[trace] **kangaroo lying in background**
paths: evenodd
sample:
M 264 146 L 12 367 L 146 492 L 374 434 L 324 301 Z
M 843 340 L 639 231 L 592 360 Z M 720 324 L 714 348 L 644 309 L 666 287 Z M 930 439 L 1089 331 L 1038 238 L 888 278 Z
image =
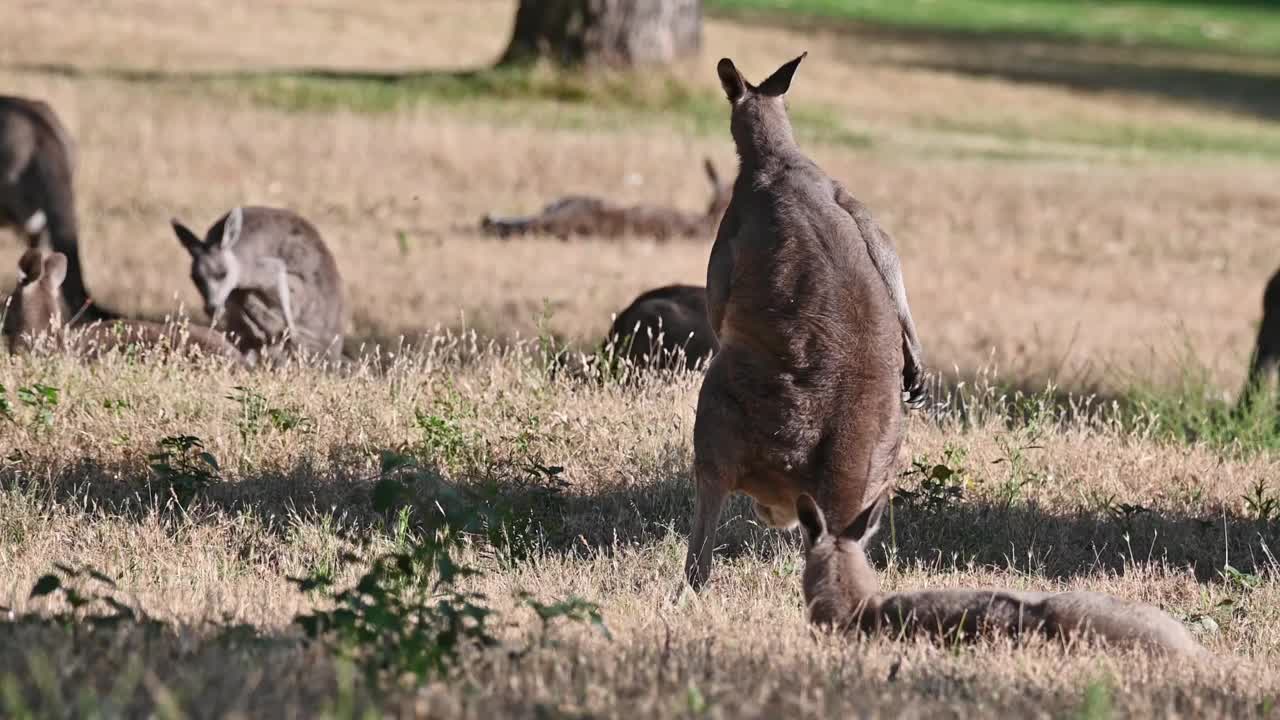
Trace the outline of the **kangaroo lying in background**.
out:
M 1238 404 L 1241 408 L 1248 405 L 1256 395 L 1267 387 L 1274 384 L 1277 371 L 1280 366 L 1280 270 L 1269 279 L 1263 294 L 1263 315 L 1251 359 L 1251 363 L 1245 385 L 1240 394 Z
M 727 57 L 716 68 L 732 108 L 730 125 L 741 167 L 709 258 L 707 289 L 709 320 L 721 347 L 710 363 L 700 392 L 694 431 L 696 501 L 685 568 L 687 582 L 697 588 L 709 578 L 716 526 L 725 500 L 733 490 L 752 496 L 756 514 L 771 527 L 794 526 L 796 498 L 809 492 L 843 524 L 892 484 L 902 435 L 904 387 L 910 403 L 923 401 L 923 360 L 893 244 L 862 206 L 797 147 L 783 99 L 803 55 L 783 65 L 758 87 L 749 84 Z
M 481 221 L 482 231 L 501 238 L 532 233 L 553 235 L 565 241 L 573 234 L 612 238 L 628 235 L 650 236 L 660 240 L 676 238 L 698 238 L 710 236 L 729 203 L 730 189 L 721 183 L 715 167 L 708 157 L 703 164 L 713 189 L 712 198 L 705 213 L 693 213 L 671 208 L 652 206 L 622 206 L 599 197 L 585 196 L 567 196 L 547 205 L 539 215 L 504 218 L 487 215 Z
M 797 514 L 805 537 L 806 561 L 803 577 L 803 593 L 812 624 L 871 634 L 881 633 L 896 637 L 924 635 L 943 640 L 975 640 L 982 637 L 1038 635 L 1066 643 L 1096 637 L 1111 645 L 1186 656 L 1201 656 L 1209 654 L 1182 624 L 1156 607 L 1091 592 L 1050 593 L 1021 591 L 954 589 L 891 593 L 880 593 L 877 576 L 865 552 L 868 540 L 875 534 L 888 494 L 884 495 L 837 534 L 830 533 L 823 512 L 810 495 L 802 494 L 797 502 Z
M 84 282 L 78 247 L 78 226 L 73 192 L 74 148 L 70 135 L 49 106 L 44 102 L 11 96 L 0 96 L 0 225 L 13 228 L 27 239 L 29 247 L 47 246 L 66 257 L 67 279 L 63 286 L 62 295 L 70 309 L 84 320 L 102 319 L 116 315 L 91 303 Z
M 606 342 L 613 342 L 616 354 L 639 366 L 672 367 L 682 353 L 685 367 L 690 370 L 697 369 L 718 347 L 707 317 L 705 287 L 684 285 L 670 285 L 647 291 L 639 296 L 617 316 L 609 332 Z
M 30 351 L 46 341 L 91 357 L 132 346 L 161 349 L 191 355 L 219 356 L 241 360 L 239 352 L 221 334 L 199 326 L 121 319 L 95 322 L 72 328 L 63 333 L 60 289 L 67 275 L 68 260 L 60 253 L 49 253 L 37 247 L 26 251 L 19 262 L 19 284 L 10 299 L 5 314 L 3 331 L 10 351 L 16 353 Z
M 205 310 L 217 325 L 222 320 L 239 348 L 252 362 L 262 355 L 303 351 L 333 360 L 341 359 L 345 305 L 342 281 L 335 260 L 315 227 L 292 211 L 260 207 L 237 207 L 216 221 L 209 229 L 203 241 L 177 219 L 171 222 L 177 237 L 192 258 L 191 277 L 203 299 Z

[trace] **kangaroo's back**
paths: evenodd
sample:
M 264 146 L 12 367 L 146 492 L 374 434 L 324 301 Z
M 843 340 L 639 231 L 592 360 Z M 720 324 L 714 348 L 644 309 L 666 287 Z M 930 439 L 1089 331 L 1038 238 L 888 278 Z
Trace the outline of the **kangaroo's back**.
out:
M 1051 593 L 989 589 L 948 589 L 881 593 L 875 571 L 866 555 L 866 543 L 875 530 L 886 499 L 879 500 L 837 533 L 828 528 L 825 515 L 811 496 L 802 494 L 795 509 L 805 536 L 806 556 L 802 587 L 812 624 L 896 637 L 920 635 L 950 641 L 971 641 L 983 638 L 1038 636 L 1070 643 L 1077 640 L 1100 639 L 1111 645 L 1195 658 L 1208 654 L 1184 626 L 1168 614 L 1153 606 L 1092 592 Z
M 618 315 L 610 329 L 609 338 L 621 344 L 620 349 L 632 362 L 640 363 L 664 353 L 663 362 L 678 350 L 683 352 L 686 368 L 693 369 L 718 347 L 706 316 L 705 289 L 699 286 L 671 285 L 647 291 L 639 296 Z
M 220 357 L 242 362 L 242 356 L 223 334 L 205 327 L 183 323 L 165 323 L 126 319 L 97 322 L 74 329 L 70 334 L 71 346 L 78 352 L 88 357 L 97 357 L 113 351 L 123 351 L 134 348 L 144 353 L 161 353 L 166 355 Z
M 79 251 L 79 233 L 74 194 L 75 147 L 71 135 L 46 102 L 14 96 L 0 96 L 0 224 L 14 227 L 26 237 L 30 246 L 43 245 L 65 256 L 67 264 L 67 277 L 61 292 L 69 308 L 82 318 L 91 319 L 113 317 L 114 313 L 92 302 L 85 285 Z
M 1199 656 L 1208 653 L 1182 623 L 1158 608 L 1144 603 L 1127 601 L 1105 594 L 1082 591 L 1075 591 L 1050 595 L 1043 602 L 1043 620 L 1048 632 L 1067 638 L 1089 634 L 1098 636 L 1111 644 L 1140 647 L 1188 656 Z

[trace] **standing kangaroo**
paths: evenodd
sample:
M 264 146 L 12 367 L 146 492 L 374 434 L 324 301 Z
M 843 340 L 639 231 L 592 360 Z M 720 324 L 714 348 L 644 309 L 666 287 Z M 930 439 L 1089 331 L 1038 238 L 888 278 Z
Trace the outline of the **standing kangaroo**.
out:
M 684 366 L 690 370 L 697 368 L 718 346 L 707 316 L 705 288 L 687 285 L 670 285 L 647 291 L 639 296 L 617 316 L 609 332 L 606 342 L 613 342 L 618 356 L 625 357 L 637 365 L 655 365 L 659 367 L 670 367 L 682 356 Z
M 0 225 L 13 228 L 26 237 L 30 247 L 47 246 L 66 257 L 67 277 L 62 289 L 62 296 L 72 312 L 86 320 L 114 317 L 114 313 L 92 304 L 85 286 L 78 248 L 78 227 L 73 190 L 74 146 L 69 134 L 47 103 L 14 96 L 0 96 Z
M 889 496 L 883 495 L 837 535 L 830 534 L 822 511 L 808 494 L 800 495 L 796 511 L 805 536 L 806 560 L 803 576 L 803 593 L 812 624 L 868 634 L 883 633 L 894 637 L 924 635 L 943 640 L 974 640 L 982 637 L 1038 635 L 1067 642 L 1094 636 L 1112 644 L 1184 656 L 1203 656 L 1209 654 L 1181 623 L 1156 607 L 1091 592 L 1055 593 L 966 589 L 931 590 L 899 593 L 881 593 L 877 577 L 864 550 L 874 534 Z
M 342 281 L 335 261 L 316 228 L 305 219 L 288 210 L 259 207 L 237 207 L 216 221 L 209 229 L 203 241 L 177 219 L 171 221 L 176 236 L 192 257 L 191 277 L 203 299 L 206 312 L 216 323 L 223 318 L 237 345 L 251 361 L 266 353 L 303 351 L 336 360 L 341 359 L 345 305 Z
M 740 172 L 710 255 L 707 276 L 707 311 L 721 349 L 710 362 L 699 396 L 694 433 L 696 501 L 685 568 L 687 582 L 698 588 L 709 576 L 718 519 L 727 496 L 735 490 L 752 496 L 756 514 L 771 527 L 788 527 L 795 523 L 795 502 L 801 492 L 811 493 L 842 522 L 847 522 L 891 483 L 903 431 L 902 389 L 912 405 L 924 401 L 922 352 L 910 314 L 898 260 L 889 238 L 864 207 L 801 152 L 794 139 L 783 99 L 803 55 L 782 66 L 759 87 L 748 84 L 728 58 L 718 62 L 719 78 L 732 107 L 730 126 L 740 160 Z
M 729 188 L 723 185 L 711 160 L 707 158 L 703 163 L 714 192 L 705 213 L 692 213 L 672 208 L 649 206 L 623 206 L 601 198 L 589 196 L 566 196 L 548 205 L 538 215 L 504 218 L 486 214 L 481 223 L 482 231 L 502 238 L 532 233 L 550 234 L 566 241 L 573 234 L 613 238 L 629 235 L 651 236 L 659 240 L 708 237 L 715 228 L 729 203 Z
M 19 284 L 10 298 L 5 313 L 3 330 L 10 352 L 19 353 L 31 350 L 43 340 L 66 349 L 72 349 L 92 357 L 114 349 L 138 346 L 195 354 L 218 356 L 241 360 L 240 353 L 222 335 L 207 328 L 180 324 L 118 319 L 98 321 L 78 326 L 62 334 L 60 289 L 67 275 L 67 258 L 60 253 L 49 253 L 39 248 L 30 248 L 19 261 Z

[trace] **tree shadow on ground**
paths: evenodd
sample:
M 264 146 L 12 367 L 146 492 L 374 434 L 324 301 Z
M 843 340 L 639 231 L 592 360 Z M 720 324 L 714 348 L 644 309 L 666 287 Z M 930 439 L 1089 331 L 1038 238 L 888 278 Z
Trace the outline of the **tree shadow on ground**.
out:
M 991 32 L 878 26 L 847 20 L 789 15 L 729 13 L 732 17 L 807 30 L 834 32 L 850 40 L 846 57 L 855 62 L 882 62 L 931 70 L 1000 78 L 1016 82 L 1056 85 L 1077 90 L 1128 92 L 1244 113 L 1268 120 L 1280 119 L 1280 94 L 1273 90 L 1280 81 L 1280 58 L 1222 50 L 1190 50 L 1176 46 L 1142 45 L 1076 40 L 1045 33 L 1007 31 Z
M 541 552 L 559 555 L 610 554 L 629 548 L 651 546 L 688 533 L 693 506 L 690 457 L 686 448 L 673 446 L 656 457 L 641 460 L 612 478 L 587 483 L 571 471 L 559 475 L 520 470 L 488 477 L 447 481 L 437 467 L 425 463 L 380 474 L 366 452 L 354 448 L 334 449 L 327 457 L 279 468 L 254 469 L 233 481 L 210 484 L 184 512 L 143 463 L 103 464 L 86 458 L 69 465 L 49 466 L 32 459 L 8 464 L 0 473 L 0 487 L 58 505 L 88 508 L 88 512 L 143 521 L 157 513 L 183 518 L 184 522 L 220 522 L 227 514 L 252 516 L 267 533 L 288 534 L 291 518 L 333 517 L 335 533 L 360 546 L 374 534 L 387 532 L 404 507 L 418 526 L 438 524 L 442 508 L 452 517 L 473 516 L 481 520 L 470 527 L 480 540 L 517 559 Z M 896 498 L 891 521 L 883 525 L 876 554 L 891 546 L 899 562 L 941 567 L 994 566 L 1057 579 L 1103 571 L 1118 572 L 1151 562 L 1191 568 L 1201 581 L 1217 579 L 1227 560 L 1240 572 L 1254 575 L 1273 565 L 1267 548 L 1280 538 L 1280 525 L 1248 519 L 1233 510 L 1210 506 L 1190 514 L 1120 504 L 1102 497 L 1090 507 L 1046 507 L 1011 494 L 1006 501 L 985 497 L 957 497 L 916 492 Z M 755 520 L 746 497 L 733 500 L 721 518 L 717 555 L 771 557 L 779 553 L 799 553 L 798 535 L 772 532 Z M 396 477 L 397 491 L 389 501 L 379 477 Z

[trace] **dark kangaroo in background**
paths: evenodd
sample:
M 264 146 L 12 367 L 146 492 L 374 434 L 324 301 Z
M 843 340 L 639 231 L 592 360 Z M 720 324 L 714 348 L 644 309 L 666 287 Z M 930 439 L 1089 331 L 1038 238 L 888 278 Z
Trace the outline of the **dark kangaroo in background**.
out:
M 729 203 L 729 189 L 721 183 L 717 172 L 709 158 L 703 163 L 713 189 L 711 200 L 705 213 L 694 213 L 672 208 L 653 206 L 624 206 L 599 197 L 587 196 L 567 196 L 548 205 L 537 215 L 505 218 L 488 215 L 481 222 L 481 231 L 500 237 L 538 233 L 552 235 L 564 240 L 574 235 L 615 238 L 627 235 L 648 236 L 661 240 L 676 238 L 703 238 L 711 235 Z
M 696 501 L 685 568 L 688 583 L 698 588 L 709 577 L 716 529 L 725 499 L 733 490 L 751 495 L 757 515 L 773 528 L 794 525 L 797 496 L 809 492 L 842 527 L 892 483 L 902 435 L 904 394 L 911 404 L 923 401 L 923 362 L 896 254 L 889 238 L 862 206 L 797 147 L 783 99 L 803 55 L 785 64 L 758 87 L 749 84 L 727 57 L 716 68 L 732 108 L 730 127 L 740 160 L 739 174 L 710 255 L 707 286 L 708 317 L 721 347 L 709 365 L 700 393 L 694 431 Z
M 60 253 L 50 253 L 41 248 L 30 248 L 19 260 L 19 284 L 9 299 L 5 312 L 3 332 L 11 353 L 24 353 L 47 343 L 50 348 L 73 350 L 88 357 L 94 357 L 115 349 L 135 346 L 190 355 L 220 356 L 242 361 L 240 353 L 218 332 L 195 325 L 119 319 L 94 321 L 67 329 L 62 325 L 62 304 L 59 293 L 67 273 L 67 259 Z
M 49 106 L 44 102 L 18 97 L 0 95 L 0 225 L 13 228 L 27 239 L 29 247 L 46 246 L 66 257 L 67 271 L 61 294 L 71 313 L 86 321 L 114 317 L 115 313 L 91 303 L 85 285 L 79 251 L 78 225 L 73 191 L 75 151 L 70 135 Z
M 672 367 L 681 359 L 685 368 L 692 370 L 705 363 L 708 356 L 719 348 L 708 319 L 705 287 L 686 285 L 670 285 L 643 292 L 616 317 L 605 342 L 613 342 L 616 354 L 640 366 Z
M 796 511 L 805 537 L 806 559 L 803 577 L 803 592 L 811 624 L 839 630 L 899 637 L 925 636 L 944 641 L 973 641 L 985 637 L 1038 635 L 1066 643 L 1097 638 L 1111 645 L 1193 658 L 1207 656 L 1208 652 L 1179 621 L 1154 606 L 1122 600 L 1109 595 L 1080 591 L 1057 593 L 972 589 L 947 589 L 892 593 L 880 592 L 877 576 L 866 554 L 867 543 L 876 531 L 882 511 L 889 499 L 886 494 L 861 513 L 849 526 L 831 533 L 819 506 L 806 494 L 799 497 Z
M 1249 405 L 1258 394 L 1274 383 L 1277 370 L 1280 366 L 1280 270 L 1269 279 L 1263 294 L 1263 315 L 1257 336 L 1246 383 L 1239 396 L 1238 407 L 1242 409 Z

